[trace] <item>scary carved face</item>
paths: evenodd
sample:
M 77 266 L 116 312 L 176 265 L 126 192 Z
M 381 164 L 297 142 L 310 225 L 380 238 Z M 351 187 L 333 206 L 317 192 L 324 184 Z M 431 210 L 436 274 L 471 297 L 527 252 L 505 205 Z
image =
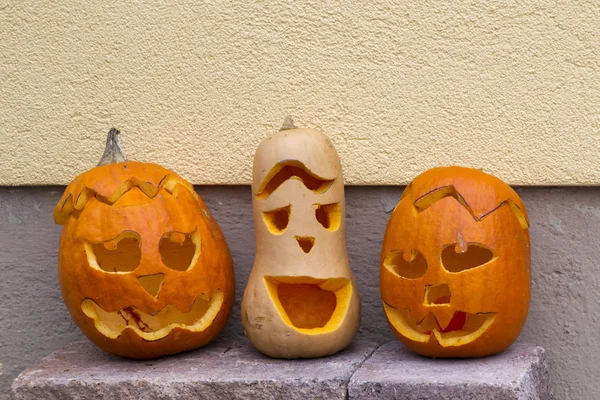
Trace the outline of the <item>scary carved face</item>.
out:
M 242 306 L 242 316 L 247 335 L 258 349 L 272 356 L 285 358 L 314 357 L 332 353 L 344 347 L 352 338 L 358 326 L 358 298 L 345 247 L 345 232 L 343 183 L 339 161 L 330 141 L 319 131 L 307 129 L 296 129 L 288 131 L 282 131 L 262 143 L 255 156 L 253 191 L 253 204 L 257 249 L 252 273 L 246 289 Z
M 390 220 L 385 234 L 381 258 L 380 284 L 385 313 L 391 327 L 405 345 L 421 354 L 434 357 L 471 357 L 488 355 L 504 350 L 518 337 L 526 319 L 530 295 L 530 254 L 527 216 L 522 202 L 516 193 L 500 180 L 477 170 L 453 167 L 432 169 L 417 177 L 406 189 Z
M 132 358 L 150 358 L 199 347 L 213 339 L 223 327 L 229 315 L 234 294 L 232 260 L 220 229 L 191 185 L 172 172 L 155 165 L 129 162 L 96 168 L 81 175 L 67 189 L 55 211 L 56 222 L 64 224 L 59 253 L 59 278 L 64 300 L 75 322 L 93 342 L 109 352 Z

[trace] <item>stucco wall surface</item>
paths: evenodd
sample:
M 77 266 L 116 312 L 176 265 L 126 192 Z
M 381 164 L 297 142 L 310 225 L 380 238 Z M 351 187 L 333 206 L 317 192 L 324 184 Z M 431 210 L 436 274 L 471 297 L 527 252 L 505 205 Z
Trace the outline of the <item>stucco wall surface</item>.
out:
M 285 115 L 294 115 L 299 126 L 320 128 L 333 139 L 344 165 L 348 184 L 406 184 L 420 171 L 438 165 L 460 164 L 487 170 L 512 184 L 531 185 L 600 184 L 600 78 L 600 3 L 555 1 L 356 1 L 159 1 L 60 1 L 25 0 L 0 2 L 0 155 L 0 185 L 67 184 L 75 172 L 94 166 L 102 151 L 105 134 L 112 125 L 123 130 L 126 149 L 132 159 L 158 162 L 176 170 L 196 184 L 249 184 L 252 155 L 259 141 L 280 127 Z
M 532 299 L 529 317 L 520 340 L 541 345 L 547 349 L 555 395 L 558 400 L 590 400 L 599 398 L 600 382 L 597 378 L 600 361 L 600 303 L 598 299 L 600 282 L 600 188 L 525 188 L 517 190 L 528 208 L 531 223 L 532 265 Z M 72 322 L 62 301 L 57 281 L 57 249 L 61 228 L 52 222 L 52 211 L 64 188 L 0 188 L 0 330 L 0 361 L 4 366 L 0 382 L 0 400 L 6 400 L 9 386 L 18 373 L 52 351 L 71 341 L 84 338 Z M 383 315 L 379 291 L 378 266 L 383 234 L 388 218 L 402 191 L 401 187 L 348 187 L 346 191 L 347 247 L 360 294 L 363 316 L 358 338 L 384 342 L 395 339 Z M 240 319 L 240 302 L 254 259 L 254 237 L 249 186 L 231 187 L 197 187 L 198 191 L 210 208 L 225 234 L 235 262 L 236 298 L 231 319 L 219 337 L 245 340 Z

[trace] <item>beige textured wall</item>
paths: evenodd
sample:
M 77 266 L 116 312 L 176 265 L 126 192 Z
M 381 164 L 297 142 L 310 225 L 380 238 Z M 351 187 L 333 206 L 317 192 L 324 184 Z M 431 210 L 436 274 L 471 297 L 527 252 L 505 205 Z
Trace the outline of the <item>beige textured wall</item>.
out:
M 600 2 L 542 1 L 347 1 L 90 1 L 0 0 L 0 185 L 65 184 L 78 173 L 94 165 L 101 154 L 105 134 L 112 125 L 122 129 L 126 148 L 131 159 L 158 162 L 175 169 L 196 184 L 249 183 L 253 152 L 260 140 L 278 128 L 286 114 L 295 115 L 298 125 L 322 128 L 337 145 L 349 184 L 402 184 L 426 168 L 443 164 L 460 164 L 486 169 L 513 184 L 600 184 Z

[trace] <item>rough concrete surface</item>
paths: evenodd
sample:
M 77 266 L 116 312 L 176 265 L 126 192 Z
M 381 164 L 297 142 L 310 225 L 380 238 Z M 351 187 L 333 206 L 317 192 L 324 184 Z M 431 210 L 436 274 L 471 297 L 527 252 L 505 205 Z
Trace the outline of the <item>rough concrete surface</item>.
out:
M 600 392 L 600 382 L 597 378 L 600 361 L 600 343 L 597 336 L 600 331 L 600 188 L 519 188 L 518 192 L 526 204 L 531 221 L 532 261 L 532 300 L 529 317 L 521 337 L 522 341 L 539 345 L 546 349 L 555 398 L 559 400 L 595 400 Z M 6 400 L 11 382 L 22 371 L 65 344 L 84 338 L 71 320 L 61 298 L 57 280 L 57 248 L 61 228 L 52 222 L 52 211 L 64 188 L 60 187 L 0 188 L 0 339 L 0 363 L 4 364 L 0 380 L 0 399 Z M 347 242 L 351 266 L 355 274 L 362 305 L 362 321 L 357 339 L 372 340 L 382 344 L 395 338 L 387 324 L 381 307 L 378 277 L 379 254 L 384 230 L 391 211 L 402 191 L 402 187 L 347 187 L 346 192 Z M 250 192 L 247 186 L 219 187 L 197 187 L 225 234 L 235 262 L 236 297 L 231 318 L 219 338 L 225 340 L 244 340 L 239 311 L 243 290 L 253 263 L 254 239 Z
M 292 360 L 273 359 L 258 352 L 247 342 L 218 341 L 204 348 L 179 355 L 151 361 L 138 361 L 126 360 L 101 351 L 89 342 L 74 343 L 52 354 L 14 380 L 12 388 L 14 400 L 111 399 L 207 399 L 346 399 L 348 382 L 356 369 L 377 347 L 374 342 L 355 341 L 347 348 L 332 356 L 314 359 Z
M 519 343 L 515 344 L 503 353 L 493 356 L 475 359 L 432 359 L 419 356 L 407 349 L 399 341 L 393 341 L 382 346 L 370 357 L 352 377 L 349 387 L 349 399 L 442 400 L 471 399 L 490 400 L 548 400 L 552 397 L 544 348 Z
M 43 0 L 3 1 L 0 14 L 0 130 L 0 185 L 67 184 L 74 173 L 95 164 L 102 153 L 106 131 L 113 125 L 123 130 L 125 150 L 134 160 L 158 162 L 176 170 L 195 184 L 249 184 L 253 153 L 261 139 L 274 132 L 289 113 L 295 116 L 299 126 L 319 127 L 332 138 L 344 164 L 347 182 L 354 184 L 406 184 L 417 173 L 431 166 L 457 164 L 485 169 L 516 185 L 600 184 L 600 136 L 598 130 L 600 36 L 599 1 L 461 1 L 379 0 L 375 2 L 306 0 L 141 2 L 61 0 L 60 4 Z

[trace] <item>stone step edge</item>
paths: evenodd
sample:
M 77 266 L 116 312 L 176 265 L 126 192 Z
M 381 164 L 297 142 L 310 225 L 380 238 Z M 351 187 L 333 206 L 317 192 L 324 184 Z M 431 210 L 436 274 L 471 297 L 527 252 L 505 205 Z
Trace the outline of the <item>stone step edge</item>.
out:
M 540 376 L 540 368 L 534 368 L 540 365 L 547 373 L 547 366 L 546 353 L 545 349 L 539 346 L 526 344 L 520 345 L 529 350 L 537 359 L 529 365 L 527 369 L 523 371 L 515 388 L 517 392 L 525 390 L 530 394 L 523 393 L 526 397 L 515 397 L 515 399 L 551 399 L 551 390 L 548 376 Z M 361 372 L 366 364 L 372 361 L 374 355 L 381 350 L 391 346 L 401 346 L 406 354 L 409 354 L 426 362 L 432 361 L 437 363 L 442 360 L 434 360 L 416 355 L 402 346 L 399 341 L 392 341 L 379 345 L 375 342 L 369 341 L 356 341 L 371 346 L 363 354 L 363 359 L 354 366 L 349 375 L 343 379 L 342 386 L 345 391 L 345 399 L 364 398 L 378 398 L 379 396 L 372 397 L 358 390 L 366 386 L 370 386 L 374 388 L 381 385 L 381 380 L 374 379 L 369 381 L 358 381 L 357 377 Z M 16 398 L 16 392 L 21 385 L 26 386 L 27 382 L 20 383 L 19 379 L 24 373 L 32 369 L 30 368 L 20 374 L 13 382 L 11 389 L 11 398 Z M 441 389 L 442 393 L 448 386 L 440 385 L 436 385 L 435 382 L 422 382 L 423 386 L 427 387 L 431 386 L 438 391 Z M 546 390 L 542 388 L 540 396 L 535 396 L 540 385 L 547 386 Z M 244 346 L 240 341 L 230 341 L 233 345 Z M 480 386 L 491 386 L 485 382 L 479 382 Z M 490 358 L 486 357 L 474 360 L 492 360 L 491 356 Z M 407 361 L 404 359 L 397 359 L 396 362 L 401 363 Z M 510 348 L 504 353 L 500 353 L 497 357 L 503 354 L 510 352 Z M 460 363 L 464 360 L 455 360 L 455 362 Z M 411 384 L 407 382 L 402 384 L 405 386 Z M 395 397 L 399 399 L 403 399 L 406 397 Z M 485 397 L 473 397 L 476 398 L 487 398 Z M 528 396 L 532 395 L 536 397 Z

